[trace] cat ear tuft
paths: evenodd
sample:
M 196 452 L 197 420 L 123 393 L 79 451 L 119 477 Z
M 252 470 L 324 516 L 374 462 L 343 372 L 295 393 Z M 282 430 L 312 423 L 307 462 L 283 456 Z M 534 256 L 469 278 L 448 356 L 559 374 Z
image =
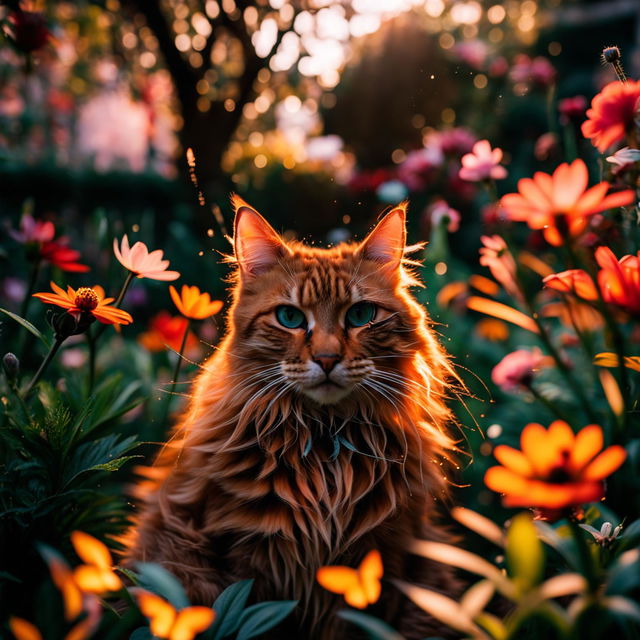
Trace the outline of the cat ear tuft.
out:
M 381 263 L 384 267 L 399 268 L 404 252 L 406 240 L 406 232 L 405 225 L 407 202 L 403 202 L 386 214 L 364 240 L 358 250 L 364 258 Z
M 234 194 L 231 199 L 236 212 L 234 226 L 234 247 L 236 259 L 243 274 L 256 275 L 267 271 L 278 263 L 279 259 L 289 251 L 276 232 L 262 216 L 239 197 Z

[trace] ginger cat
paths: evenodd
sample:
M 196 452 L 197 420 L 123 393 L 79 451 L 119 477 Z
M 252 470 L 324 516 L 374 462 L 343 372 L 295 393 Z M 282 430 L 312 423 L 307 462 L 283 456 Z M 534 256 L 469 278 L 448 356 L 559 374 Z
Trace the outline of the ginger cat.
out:
M 192 400 L 178 424 L 175 438 L 162 452 L 152 474 L 154 482 L 145 484 L 145 501 L 132 537 L 128 562 L 151 561 L 162 564 L 182 581 L 193 603 L 209 605 L 226 586 L 243 578 L 255 578 L 255 600 L 299 599 L 298 611 L 280 627 L 275 637 L 323 640 L 358 638 L 355 628 L 334 615 L 345 604 L 341 597 L 324 590 L 314 578 L 322 565 L 357 566 L 371 549 L 380 550 L 385 568 L 381 600 L 367 611 L 388 621 L 409 639 L 450 633 L 405 598 L 390 582 L 394 577 L 452 594 L 457 588 L 449 567 L 410 555 L 406 550 L 411 537 L 446 540 L 447 534 L 437 521 L 437 503 L 447 496 L 443 466 L 453 445 L 445 430 L 451 416 L 445 402 L 453 369 L 429 326 L 427 315 L 408 290 L 418 282 L 405 255 L 405 204 L 391 210 L 362 242 L 321 249 L 282 239 L 258 212 L 234 195 L 235 218 L 234 251 L 236 264 L 227 334 L 194 383 Z

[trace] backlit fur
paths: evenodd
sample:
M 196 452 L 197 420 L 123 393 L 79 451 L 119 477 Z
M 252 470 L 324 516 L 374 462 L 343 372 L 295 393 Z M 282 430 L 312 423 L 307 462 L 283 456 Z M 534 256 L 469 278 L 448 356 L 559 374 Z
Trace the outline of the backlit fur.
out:
M 437 504 L 447 496 L 443 466 L 454 445 L 446 433 L 451 414 L 445 403 L 453 369 L 430 328 L 427 314 L 408 291 L 417 282 L 404 247 L 404 206 L 391 212 L 363 242 L 322 249 L 280 239 L 260 216 L 237 198 L 234 205 L 249 221 L 236 224 L 236 259 L 227 334 L 194 383 L 192 398 L 171 439 L 137 490 L 145 499 L 130 545 L 129 560 L 159 562 L 181 579 L 193 603 L 209 605 L 226 586 L 240 579 L 255 578 L 255 600 L 299 599 L 298 611 L 276 636 L 330 640 L 360 637 L 334 614 L 345 601 L 319 587 L 314 578 L 319 566 L 340 564 L 356 567 L 370 549 L 380 549 L 385 567 L 383 597 L 370 612 L 384 618 L 410 638 L 446 634 L 432 618 L 404 600 L 390 582 L 395 577 L 450 593 L 456 590 L 447 566 L 423 561 L 405 551 L 410 538 L 446 539 L 437 521 Z M 374 322 L 360 328 L 346 327 L 345 310 L 360 299 L 375 303 L 380 313 Z M 307 315 L 308 327 L 290 330 L 278 323 L 274 310 L 281 304 L 296 306 Z M 314 358 L 327 353 L 340 356 L 328 377 Z

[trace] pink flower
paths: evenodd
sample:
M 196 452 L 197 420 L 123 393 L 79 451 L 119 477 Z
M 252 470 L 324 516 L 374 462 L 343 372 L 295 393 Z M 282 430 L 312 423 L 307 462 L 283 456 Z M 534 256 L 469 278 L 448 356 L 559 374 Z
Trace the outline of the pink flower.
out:
M 516 56 L 510 72 L 510 78 L 514 83 L 537 84 L 546 87 L 554 82 L 556 75 L 556 70 L 547 58 L 539 56 L 533 59 L 525 54 L 520 54 Z
M 461 216 L 458 211 L 450 207 L 446 201 L 439 199 L 427 208 L 426 215 L 430 221 L 433 228 L 437 227 L 442 221 L 446 221 L 446 227 L 449 232 L 456 232 L 459 228 Z
M 489 74 L 494 77 L 500 77 L 505 75 L 509 70 L 509 64 L 505 57 L 499 56 L 493 60 L 489 66 Z
M 607 162 L 611 163 L 617 166 L 618 170 L 622 168 L 640 161 L 640 150 L 631 148 L 627 146 L 621 149 L 620 149 L 610 156 L 606 158 Z
M 20 223 L 20 231 L 12 230 L 9 232 L 12 238 L 23 244 L 34 243 L 42 243 L 52 241 L 55 235 L 55 228 L 52 222 L 48 221 L 35 220 L 31 215 L 27 214 L 22 216 Z
M 398 168 L 398 177 L 410 190 L 415 191 L 423 189 L 429 184 L 431 175 L 434 170 L 442 165 L 444 158 L 442 151 L 437 147 L 428 146 L 422 149 L 409 152 L 405 161 L 400 164 Z
M 521 297 L 520 289 L 517 283 L 516 276 L 516 264 L 512 254 L 510 252 L 504 239 L 500 235 L 482 236 L 481 239 L 483 246 L 480 250 L 480 264 L 489 268 L 493 276 L 504 288 L 510 295 L 518 299 L 522 298 Z
M 549 159 L 551 156 L 556 154 L 559 150 L 558 139 L 555 133 L 548 132 L 541 135 L 536 141 L 534 149 L 534 154 L 537 160 L 543 161 Z
M 493 382 L 504 391 L 509 392 L 514 392 L 530 386 L 533 380 L 534 375 L 544 364 L 546 359 L 539 348 L 535 347 L 532 350 L 522 349 L 517 350 L 507 355 L 493 368 L 491 376 Z
M 577 95 L 577 96 L 566 98 L 560 101 L 558 105 L 558 110 L 564 121 L 577 120 L 582 119 L 585 115 L 588 103 L 586 98 L 581 95 Z
M 425 136 L 424 141 L 425 147 L 436 147 L 440 149 L 443 154 L 448 155 L 460 156 L 466 153 L 470 152 L 477 138 L 470 130 L 463 127 L 456 127 L 454 128 L 431 132 Z
M 488 140 L 480 140 L 474 144 L 472 152 L 463 156 L 461 161 L 462 167 L 459 172 L 459 177 L 464 180 L 471 181 L 479 181 L 491 178 L 495 180 L 507 177 L 507 172 L 505 168 L 499 165 L 503 156 L 502 150 L 498 148 L 492 149 Z
M 478 69 L 482 68 L 489 52 L 488 46 L 481 40 L 476 39 L 474 40 L 464 41 L 456 45 L 453 50 L 454 54 L 463 62 L 473 68 Z
M 114 239 L 113 247 L 114 253 L 119 262 L 127 269 L 139 278 L 147 278 L 156 280 L 167 281 L 176 280 L 180 276 L 179 272 L 173 271 L 168 271 L 169 261 L 163 259 L 163 251 L 159 250 L 149 252 L 147 246 L 141 242 L 137 242 L 130 248 L 127 235 L 124 235 L 121 243 L 121 247 L 118 247 L 118 240 Z

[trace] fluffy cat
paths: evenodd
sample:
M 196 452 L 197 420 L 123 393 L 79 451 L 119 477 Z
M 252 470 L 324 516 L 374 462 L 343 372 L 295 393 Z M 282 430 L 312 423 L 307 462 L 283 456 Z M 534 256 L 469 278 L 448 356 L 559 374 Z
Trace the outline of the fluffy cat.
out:
M 447 532 L 437 522 L 438 503 L 447 495 L 443 469 L 453 445 L 445 429 L 451 417 L 445 401 L 453 369 L 429 326 L 427 315 L 408 290 L 418 283 L 405 256 L 405 205 L 395 208 L 382 219 L 364 241 L 321 249 L 282 239 L 258 212 L 234 195 L 235 220 L 232 297 L 227 334 L 214 355 L 204 365 L 194 385 L 192 397 L 173 438 L 160 455 L 147 483 L 141 484 L 145 501 L 131 540 L 128 561 L 158 561 L 181 580 L 194 604 L 209 605 L 226 586 L 240 579 L 255 578 L 255 600 L 299 599 L 298 610 L 275 637 L 335 640 L 358 637 L 355 629 L 334 615 L 345 604 L 341 597 L 323 590 L 314 579 L 318 568 L 325 565 L 357 566 L 369 550 L 379 549 L 385 566 L 382 599 L 367 612 L 387 620 L 409 639 L 448 635 L 435 620 L 407 601 L 389 581 L 398 578 L 449 593 L 456 592 L 455 580 L 446 565 L 424 561 L 405 551 L 412 537 L 444 540 Z

